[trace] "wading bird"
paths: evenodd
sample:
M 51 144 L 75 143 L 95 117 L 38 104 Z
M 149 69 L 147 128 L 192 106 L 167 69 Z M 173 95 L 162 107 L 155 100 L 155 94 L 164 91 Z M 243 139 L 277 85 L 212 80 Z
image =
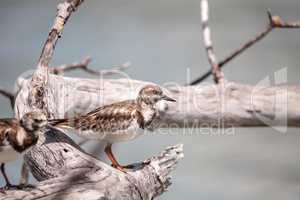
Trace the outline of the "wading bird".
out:
M 6 186 L 0 189 L 1 193 L 2 192 L 13 187 L 19 187 L 17 186 L 13 186 L 10 182 L 5 172 L 5 163 L 15 160 L 19 158 L 34 145 L 37 143 L 40 131 L 47 125 L 47 120 L 45 115 L 39 112 L 28 112 L 19 120 L 12 118 L 0 119 L 0 156 L 1 172 L 6 182 Z
M 105 148 L 105 152 L 112 163 L 112 166 L 124 172 L 125 172 L 125 167 L 120 165 L 112 152 L 112 143 L 131 140 L 142 134 L 143 130 L 150 128 L 153 121 L 159 117 L 158 112 L 155 105 L 162 100 L 175 102 L 175 100 L 165 95 L 160 87 L 153 85 L 147 85 L 140 90 L 136 99 L 123 101 L 100 107 L 92 111 L 85 115 L 68 119 L 63 119 L 51 120 L 49 124 L 59 128 L 76 130 L 75 131 L 78 135 L 88 139 L 105 141 L 107 144 Z

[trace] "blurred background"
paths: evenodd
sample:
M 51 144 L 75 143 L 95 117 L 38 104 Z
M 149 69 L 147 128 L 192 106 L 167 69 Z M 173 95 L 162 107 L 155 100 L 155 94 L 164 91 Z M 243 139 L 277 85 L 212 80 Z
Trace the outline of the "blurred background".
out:
M 199 0 L 87 0 L 71 18 L 57 46 L 52 64 L 55 65 L 79 61 L 86 56 L 91 56 L 93 60 L 90 68 L 103 69 L 129 61 L 133 64 L 126 72 L 131 78 L 150 81 L 162 84 L 169 81 L 184 84 L 188 81 L 186 73 L 188 68 L 191 73 L 191 79 L 198 77 L 209 68 L 201 37 L 200 8 Z M 116 154 L 122 163 L 130 163 L 142 160 L 159 152 L 167 146 L 183 142 L 185 146 L 185 157 L 174 173 L 173 185 L 160 199 L 180 200 L 186 198 L 193 200 L 204 199 L 211 200 L 228 199 L 233 200 L 248 199 L 271 200 L 283 199 L 298 200 L 300 196 L 300 150 L 299 146 L 300 138 L 299 129 L 289 128 L 286 133 L 280 133 L 270 128 L 237 128 L 234 135 L 204 135 L 200 134 L 186 135 L 180 130 L 175 130 L 173 135 L 149 135 L 115 146 Z M 15 79 L 24 71 L 35 68 L 42 47 L 54 18 L 59 0 L 0 0 L 0 85 L 10 90 L 14 88 Z M 223 0 L 221 1 L 210 1 L 210 23 L 217 57 L 222 58 L 234 49 L 263 29 L 267 22 L 266 11 L 269 7 L 275 14 L 279 14 L 287 21 L 300 20 L 300 0 Z M 287 84 L 300 84 L 299 76 L 300 30 L 275 30 L 268 37 L 226 66 L 224 72 L 228 80 L 249 84 L 255 84 L 268 77 L 272 80 L 275 71 L 287 67 Z M 15 184 L 19 181 L 20 161 L 7 165 L 8 175 Z M 0 117 L 13 116 L 8 100 L 0 96 Z M 96 148 L 101 148 L 96 142 L 84 144 L 85 149 L 90 152 Z M 73 76 L 87 76 L 77 72 L 68 75 Z M 1 176 L 0 185 L 4 184 Z

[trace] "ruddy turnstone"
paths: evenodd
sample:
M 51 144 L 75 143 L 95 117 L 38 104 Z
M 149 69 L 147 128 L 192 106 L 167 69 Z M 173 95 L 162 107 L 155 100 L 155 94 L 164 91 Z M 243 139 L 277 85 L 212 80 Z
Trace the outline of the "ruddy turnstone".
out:
M 155 104 L 162 100 L 171 101 L 177 101 L 165 95 L 160 87 L 153 85 L 147 85 L 140 90 L 136 99 L 123 101 L 100 107 L 83 116 L 67 119 L 50 120 L 49 124 L 59 128 L 73 129 L 79 135 L 88 139 L 101 140 L 107 142 L 105 149 L 105 152 L 112 163 L 112 166 L 124 172 L 124 166 L 120 165 L 112 152 L 112 144 L 116 142 L 125 141 L 133 139 L 140 135 L 142 131 L 151 127 L 152 122 L 159 117 Z
M 22 156 L 22 154 L 29 150 L 31 147 L 37 143 L 40 131 L 47 125 L 47 120 L 45 115 L 39 112 L 31 112 L 27 113 L 19 120 L 12 118 L 0 119 L 0 155 L 1 171 L 4 178 L 6 182 L 6 186 L 0 189 L 0 191 L 4 192 L 4 190 L 9 188 L 14 187 L 10 182 L 5 172 L 5 163 L 15 160 Z

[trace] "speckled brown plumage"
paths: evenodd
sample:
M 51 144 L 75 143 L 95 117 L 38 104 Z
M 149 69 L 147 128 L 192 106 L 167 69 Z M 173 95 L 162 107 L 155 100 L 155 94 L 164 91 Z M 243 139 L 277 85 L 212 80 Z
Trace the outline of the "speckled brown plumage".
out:
M 20 124 L 18 120 L 14 119 L 0 119 L 0 139 L 1 137 L 0 145 L 11 145 L 16 151 L 20 153 L 27 149 L 36 143 L 38 138 L 31 134 L 26 132 Z M 24 131 L 24 133 L 26 133 L 23 141 L 21 145 L 17 139 L 17 134 L 21 134 L 19 133 Z
M 15 119 L 0 119 L 0 149 L 1 147 L 2 146 L 7 145 L 8 141 L 7 142 L 7 137 L 8 133 L 13 131 L 17 128 L 19 124 L 17 120 Z
M 7 162 L 13 161 L 15 160 L 31 147 L 37 143 L 40 130 L 46 126 L 47 122 L 45 115 L 39 112 L 29 112 L 24 115 L 20 121 L 16 119 L 12 118 L 4 119 L 0 119 L 0 157 L 1 171 L 6 182 L 6 189 L 12 186 L 9 181 L 6 175 L 4 165 Z M 0 188 L 1 192 L 5 189 Z
M 100 107 L 90 112 L 85 115 L 69 119 L 59 119 L 48 121 L 51 125 L 63 128 L 74 129 L 80 136 L 92 139 L 104 140 L 108 143 L 105 149 L 106 153 L 113 164 L 113 166 L 124 172 L 124 169 L 117 161 L 114 156 L 111 149 L 112 143 L 120 141 L 124 141 L 133 139 L 140 135 L 141 135 L 140 131 L 151 127 L 152 122 L 159 117 L 158 111 L 155 107 L 156 103 L 162 100 L 171 101 L 175 101 L 175 100 L 163 94 L 163 91 L 157 85 L 148 85 L 141 89 L 136 99 L 132 100 L 123 101 Z
M 126 130 L 131 124 L 136 119 L 139 127 L 143 129 L 145 128 L 144 123 L 145 125 L 144 119 L 139 106 L 135 100 L 126 100 L 128 101 L 123 101 L 100 107 L 84 115 L 77 118 L 66 119 L 50 120 L 49 123 L 54 126 L 72 128 L 83 131 L 88 130 L 92 130 L 95 132 L 114 132 L 120 130 Z

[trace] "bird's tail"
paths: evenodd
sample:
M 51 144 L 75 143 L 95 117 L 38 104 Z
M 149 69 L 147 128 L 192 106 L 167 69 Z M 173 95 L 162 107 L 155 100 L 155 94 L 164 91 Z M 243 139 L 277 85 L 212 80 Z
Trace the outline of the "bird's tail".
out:
M 74 122 L 74 120 L 72 119 L 50 119 L 52 120 L 48 120 L 48 125 L 55 127 L 62 128 L 71 128 Z

